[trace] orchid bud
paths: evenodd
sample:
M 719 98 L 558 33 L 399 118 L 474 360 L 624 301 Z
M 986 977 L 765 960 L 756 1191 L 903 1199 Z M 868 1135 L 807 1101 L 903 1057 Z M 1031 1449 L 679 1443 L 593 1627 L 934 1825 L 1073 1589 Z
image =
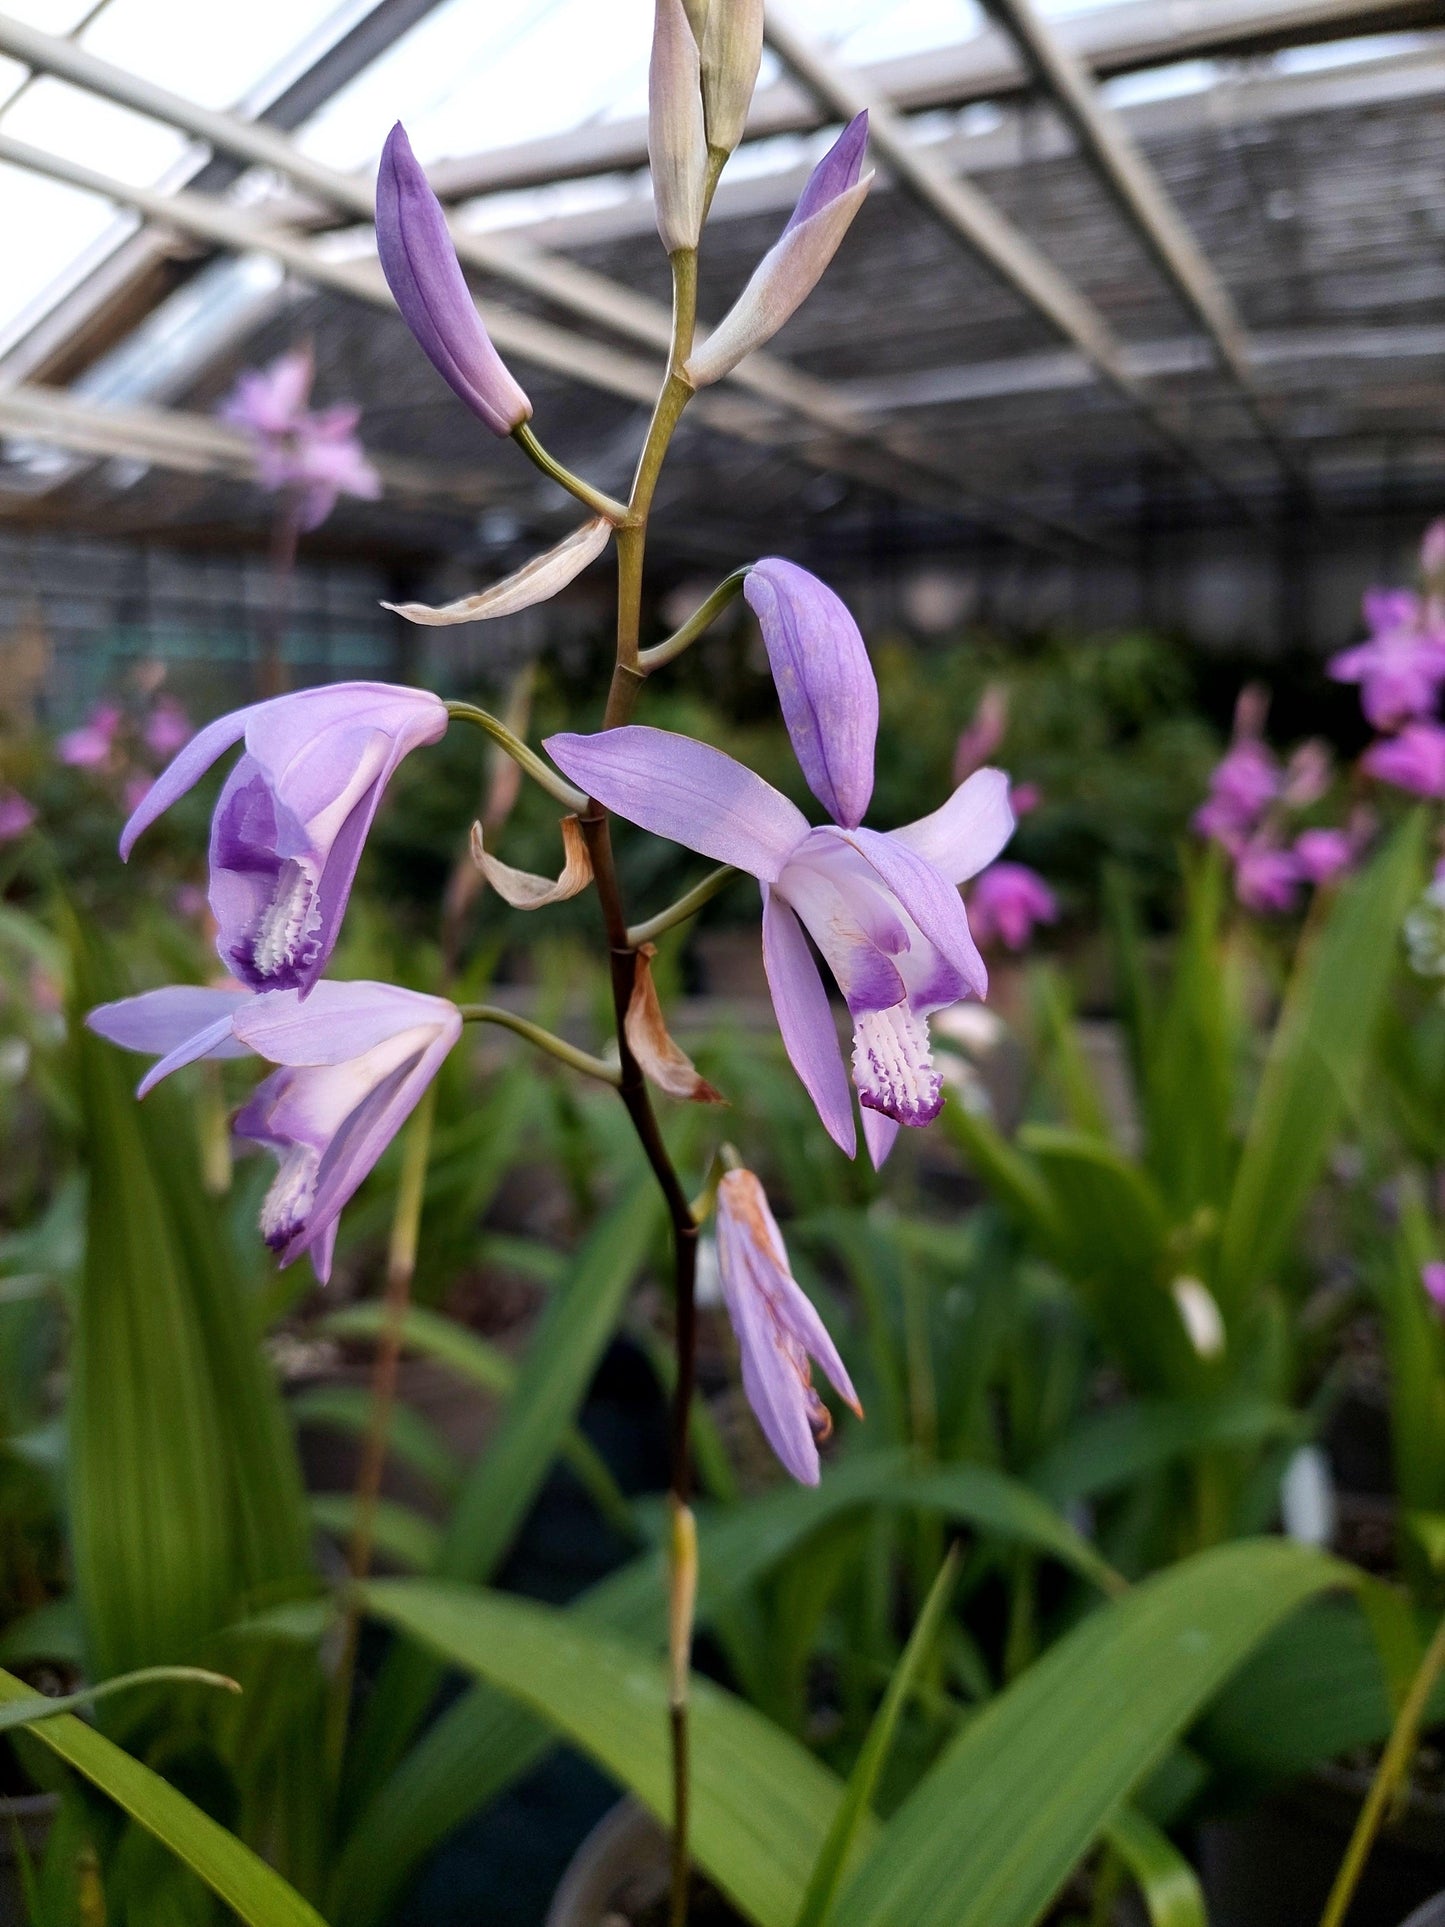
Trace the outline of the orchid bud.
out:
M 714 0 L 706 12 L 705 24 L 697 34 L 701 51 L 701 84 L 707 147 L 715 153 L 730 154 L 738 144 L 744 131 L 761 60 L 763 40 L 763 0 Z
M 387 140 L 378 173 L 375 220 L 377 247 L 382 269 L 402 315 L 421 348 L 450 387 L 494 434 L 508 436 L 532 415 L 531 402 L 496 351 L 479 316 L 454 249 L 443 210 L 414 155 L 403 127 L 397 122 Z
M 780 238 L 762 260 L 732 309 L 686 364 L 686 372 L 695 387 L 705 386 L 723 377 L 749 353 L 770 339 L 796 311 L 825 271 L 870 187 L 873 174 L 859 178 L 867 131 L 867 112 L 857 115 L 814 170 Z
M 698 42 L 682 0 L 657 0 L 649 79 L 649 121 L 648 142 L 658 231 L 668 254 L 696 248 L 703 221 L 707 166 L 707 150 L 701 86 L 701 62 Z

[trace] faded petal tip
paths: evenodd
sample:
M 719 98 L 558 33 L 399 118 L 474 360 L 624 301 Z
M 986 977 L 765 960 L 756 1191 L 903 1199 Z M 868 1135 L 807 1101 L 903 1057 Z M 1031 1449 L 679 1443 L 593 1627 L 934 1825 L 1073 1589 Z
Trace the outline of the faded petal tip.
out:
M 531 402 L 499 356 L 482 323 L 461 270 L 442 209 L 412 151 L 403 127 L 397 122 L 387 140 L 379 169 L 376 197 L 376 241 L 382 269 L 407 326 L 444 380 L 490 430 L 506 437 L 532 414 Z
M 421 626 L 447 626 L 508 616 L 553 596 L 580 574 L 604 549 L 612 534 L 612 523 L 596 516 L 565 536 L 558 543 L 486 589 L 439 607 L 416 602 L 401 604 L 383 603 L 383 607 Z

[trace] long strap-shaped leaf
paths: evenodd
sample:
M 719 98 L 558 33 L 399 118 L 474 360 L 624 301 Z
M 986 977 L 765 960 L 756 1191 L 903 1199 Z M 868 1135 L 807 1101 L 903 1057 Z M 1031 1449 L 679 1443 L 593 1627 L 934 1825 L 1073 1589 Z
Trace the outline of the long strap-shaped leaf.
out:
M 1152 1927 L 1207 1927 L 1207 1911 L 1203 1891 L 1194 1869 L 1172 1842 L 1154 1823 L 1132 1807 L 1122 1807 L 1105 1828 L 1105 1836 L 1139 1888 Z
M 184 1862 L 251 1927 L 327 1927 L 323 1917 L 266 1863 L 168 1782 L 70 1713 L 39 1719 L 29 1728 L 34 1736 L 107 1795 Z M 0 1704 L 33 1699 L 31 1689 L 11 1674 L 0 1671 Z
M 523 1701 L 584 1749 L 664 1820 L 671 1810 L 671 1778 L 667 1748 L 668 1678 L 666 1665 L 648 1650 L 588 1627 L 574 1614 L 506 1595 L 433 1581 L 375 1581 L 363 1589 L 368 1609 L 444 1658 Z M 834 1819 L 844 1790 L 835 1775 L 753 1709 L 704 1678 L 693 1677 L 690 1701 L 693 1851 L 703 1869 L 759 1927 L 791 1927 L 802 1901 L 806 1879 Z M 877 1824 L 864 1817 L 858 1835 L 866 1844 Z
M 1280 1539 L 1241 1542 L 1204 1552 L 1154 1577 L 1079 1626 L 985 1709 L 949 1747 L 891 1820 L 880 1841 L 840 1900 L 838 1927 L 1032 1927 L 1100 1830 L 1253 1646 L 1310 1596 L 1329 1586 L 1350 1583 L 1349 1568 Z

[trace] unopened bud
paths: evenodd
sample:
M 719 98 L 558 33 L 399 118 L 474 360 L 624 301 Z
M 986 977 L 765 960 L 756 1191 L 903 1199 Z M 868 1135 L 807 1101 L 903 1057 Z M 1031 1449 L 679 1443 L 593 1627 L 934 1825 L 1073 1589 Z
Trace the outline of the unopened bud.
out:
M 649 150 L 658 233 L 668 254 L 697 247 L 703 219 L 707 164 L 707 148 L 701 88 L 700 48 L 682 0 L 657 0 L 649 80 Z
M 701 80 L 707 146 L 715 152 L 732 153 L 744 131 L 761 60 L 763 40 L 763 0 L 711 0 L 702 31 L 698 35 L 701 52 Z

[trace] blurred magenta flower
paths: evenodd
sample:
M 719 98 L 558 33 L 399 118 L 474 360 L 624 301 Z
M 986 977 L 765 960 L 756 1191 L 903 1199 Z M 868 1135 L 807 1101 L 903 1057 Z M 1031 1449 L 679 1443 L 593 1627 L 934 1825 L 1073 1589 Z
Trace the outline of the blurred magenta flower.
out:
M 878 694 L 862 639 L 845 606 L 824 584 L 793 564 L 771 559 L 750 570 L 745 591 L 762 625 L 787 727 L 805 779 L 834 820 L 816 830 L 788 799 L 723 752 L 670 732 L 633 724 L 591 736 L 557 734 L 545 745 L 563 771 L 595 798 L 635 824 L 757 877 L 763 887 L 763 956 L 784 1045 L 829 1134 L 850 1157 L 857 1147 L 848 1084 L 826 991 L 803 930 L 811 934 L 842 991 L 854 1024 L 853 1078 L 861 1101 L 865 1137 L 875 1164 L 886 1158 L 899 1125 L 924 1126 L 942 1107 L 942 1084 L 931 1055 L 927 1017 L 964 997 L 985 995 L 987 978 L 956 886 L 992 861 L 1013 831 L 1006 775 L 979 770 L 934 814 L 885 835 L 859 826 L 872 791 Z
M 323 1284 L 329 1276 L 339 1214 L 407 1118 L 461 1033 L 462 1014 L 447 1000 L 375 982 L 319 984 L 304 1007 L 294 990 L 255 995 L 242 988 L 169 987 L 96 1008 L 85 1019 L 91 1030 L 126 1048 L 160 1056 L 138 1090 L 142 1096 L 167 1074 L 201 1058 L 229 1058 L 253 1053 L 281 1067 L 263 1082 L 235 1120 L 236 1133 L 271 1148 L 281 1163 L 261 1209 L 261 1230 L 284 1267 L 307 1250 Z
M 1290 756 L 1285 768 L 1280 799 L 1287 808 L 1302 811 L 1310 808 L 1327 793 L 1332 779 L 1333 763 L 1329 746 L 1319 739 L 1309 739 L 1298 746 Z
M 12 788 L 0 788 L 0 844 L 15 841 L 29 830 L 37 819 L 38 812 L 28 799 Z
M 1445 728 L 1433 721 L 1414 721 L 1407 724 L 1398 735 L 1377 741 L 1364 754 L 1360 765 L 1368 774 L 1383 782 L 1421 796 L 1438 799 L 1445 798 Z
M 385 684 L 344 683 L 281 696 L 232 713 L 204 727 L 165 770 L 125 826 L 119 847 L 126 859 L 139 835 L 196 782 L 222 753 L 244 737 L 246 749 L 223 786 L 212 821 L 209 899 L 219 927 L 217 950 L 224 964 L 253 990 L 297 989 L 304 998 L 316 984 L 333 949 L 367 833 L 387 783 L 405 754 L 444 735 L 448 719 L 444 703 L 428 692 Z
M 1360 684 L 1363 713 L 1374 728 L 1392 731 L 1415 717 L 1428 716 L 1434 709 L 1445 674 L 1445 628 L 1429 622 L 1420 599 L 1408 591 L 1371 592 L 1364 605 L 1371 630 L 1369 639 L 1333 656 L 1328 666 L 1333 680 Z
M 123 803 L 128 815 L 132 815 L 138 810 L 153 786 L 154 778 L 149 774 L 142 771 L 128 775 L 123 786 L 122 795 Z
M 953 782 L 959 784 L 980 767 L 988 763 L 1003 741 L 1008 723 L 1008 696 L 1004 685 L 990 684 L 983 691 L 971 721 L 958 737 L 953 760 Z
M 167 758 L 173 755 L 189 741 L 194 732 L 190 719 L 181 704 L 171 697 L 161 697 L 154 704 L 144 726 L 143 736 L 146 746 L 156 757 Z
M 505 437 L 531 417 L 531 403 L 494 348 L 476 309 L 447 229 L 446 217 L 398 121 L 387 138 L 381 159 L 376 192 L 376 239 L 381 266 L 403 318 L 421 348 L 453 391 L 494 434 Z
M 1010 793 L 1010 804 L 1016 820 L 1034 812 L 1041 806 L 1043 799 L 1041 788 L 1036 783 L 1011 784 Z
M 315 367 L 309 350 L 302 348 L 283 355 L 267 369 L 245 372 L 220 412 L 223 418 L 247 431 L 252 438 L 261 486 L 274 491 L 291 490 L 297 497 L 299 527 L 312 530 L 328 517 L 341 493 L 372 500 L 381 496 L 381 482 L 355 435 L 361 411 L 347 403 L 317 412 L 307 408 Z
M 862 1409 L 848 1374 L 818 1313 L 791 1274 L 786 1248 L 759 1179 L 749 1170 L 731 1170 L 722 1177 L 717 1192 L 717 1250 L 722 1293 L 739 1346 L 743 1387 L 767 1439 L 785 1468 L 801 1483 L 819 1483 L 818 1442 L 829 1437 L 833 1421 L 811 1380 L 810 1356 L 818 1361 L 840 1397 L 862 1418 Z
M 1332 882 L 1352 865 L 1357 852 L 1356 840 L 1349 831 L 1337 828 L 1313 828 L 1304 831 L 1297 838 L 1293 847 L 1293 855 L 1301 873 L 1309 882 L 1317 886 Z
M 1421 1281 L 1425 1291 L 1440 1312 L 1445 1313 L 1445 1262 L 1437 1261 L 1429 1261 L 1421 1269 Z
M 1234 875 L 1235 895 L 1245 907 L 1258 913 L 1281 914 L 1294 908 L 1305 873 L 1301 860 L 1296 853 L 1259 838 L 1247 844 L 1238 854 Z
M 1000 943 L 1015 952 L 1023 950 L 1031 940 L 1036 924 L 1056 922 L 1060 913 L 1057 898 L 1041 876 L 1027 866 L 1012 862 L 996 862 L 978 877 L 968 895 L 968 912 L 972 929 L 980 946 L 986 949 Z
M 760 262 L 731 310 L 689 358 L 684 370 L 696 388 L 707 385 L 723 377 L 748 354 L 771 338 L 796 311 L 822 276 L 868 192 L 874 175 L 860 176 L 868 129 L 866 111 L 852 120 L 813 171 L 780 238 Z
M 117 704 L 106 702 L 94 707 L 84 725 L 63 735 L 58 741 L 56 753 L 60 761 L 68 766 L 93 770 L 103 768 L 110 760 L 115 739 L 122 721 L 122 712 Z
M 1208 797 L 1191 819 L 1197 832 L 1235 852 L 1254 830 L 1267 809 L 1280 793 L 1283 779 L 1275 758 L 1263 743 L 1249 735 L 1237 739 L 1211 774 Z

